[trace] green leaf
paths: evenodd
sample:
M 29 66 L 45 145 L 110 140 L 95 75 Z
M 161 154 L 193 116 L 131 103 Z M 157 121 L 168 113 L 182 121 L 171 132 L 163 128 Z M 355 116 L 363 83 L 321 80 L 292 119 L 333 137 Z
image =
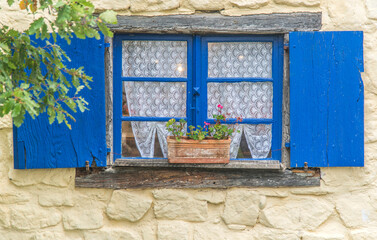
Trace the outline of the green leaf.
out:
M 18 103 L 17 103 L 13 109 L 12 112 L 12 114 L 11 114 L 13 118 L 19 116 L 22 108 L 22 105 Z
M 44 22 L 44 17 L 43 19 L 42 17 L 38 19 L 33 22 L 30 26 L 28 32 L 30 35 L 35 34 L 37 30 L 41 28 L 43 26 Z
M 81 112 L 84 112 L 86 108 L 81 100 L 78 100 L 77 102 L 77 106 L 78 106 Z
M 118 14 L 112 10 L 108 10 L 104 12 L 99 15 L 99 18 L 107 23 L 113 24 L 117 24 L 117 19 L 116 15 Z
M 26 83 L 21 83 L 20 88 L 23 89 L 28 89 L 30 86 L 30 84 Z
M 7 0 L 8 5 L 11 6 L 14 2 L 14 0 Z

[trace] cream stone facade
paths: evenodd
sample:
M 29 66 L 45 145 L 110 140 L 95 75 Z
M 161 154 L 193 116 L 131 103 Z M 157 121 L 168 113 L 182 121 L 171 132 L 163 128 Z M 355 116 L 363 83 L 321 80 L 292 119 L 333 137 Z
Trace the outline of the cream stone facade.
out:
M 364 30 L 364 45 L 365 71 L 362 75 L 365 87 L 365 168 L 321 168 L 322 178 L 320 187 L 294 188 L 233 188 L 225 190 L 214 190 L 210 189 L 190 190 L 158 189 L 136 190 L 86 189 L 75 187 L 75 169 L 14 170 L 12 152 L 12 127 L 10 118 L 0 118 L 0 239 L 53 239 L 94 240 L 98 239 L 159 240 L 254 240 L 370 240 L 377 239 L 377 82 L 377 2 L 373 0 L 94 0 L 97 10 L 112 9 L 123 15 L 148 15 L 198 14 L 202 11 L 219 12 L 224 15 L 238 16 L 250 14 L 290 12 L 322 12 L 323 30 L 335 31 L 344 30 Z M 19 13 L 16 8 L 8 8 L 3 0 L 0 12 L 0 23 L 9 24 L 18 29 L 25 28 L 30 21 L 30 17 Z

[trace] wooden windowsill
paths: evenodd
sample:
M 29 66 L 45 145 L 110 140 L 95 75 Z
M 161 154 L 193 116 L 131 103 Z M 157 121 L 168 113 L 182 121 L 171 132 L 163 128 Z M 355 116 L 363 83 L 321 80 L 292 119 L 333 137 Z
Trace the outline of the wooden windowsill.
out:
M 153 167 L 176 168 L 194 168 L 217 169 L 261 169 L 276 170 L 280 170 L 281 166 L 280 161 L 276 160 L 231 160 L 229 164 L 174 164 L 168 163 L 168 159 L 116 159 L 114 166 L 117 167 Z

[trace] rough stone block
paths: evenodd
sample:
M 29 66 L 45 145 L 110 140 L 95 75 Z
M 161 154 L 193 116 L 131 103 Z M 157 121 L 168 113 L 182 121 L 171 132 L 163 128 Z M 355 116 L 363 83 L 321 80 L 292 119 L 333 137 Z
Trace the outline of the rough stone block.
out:
M 369 195 L 365 194 L 346 194 L 340 196 L 336 201 L 336 208 L 342 220 L 347 227 L 354 228 L 364 226 L 368 226 L 370 222 L 377 220 L 377 212 L 369 202 Z
M 158 240 L 188 240 L 191 231 L 190 226 L 188 223 L 186 223 L 178 221 L 163 221 L 165 222 L 160 222 L 158 223 L 158 227 L 157 234 Z
M 19 186 L 29 186 L 37 184 L 42 184 L 59 187 L 67 187 L 69 184 L 74 182 L 75 170 L 74 168 L 70 168 L 62 169 L 64 168 L 56 169 L 28 169 L 27 171 L 23 170 L 16 170 L 11 167 L 8 174 L 9 178 L 14 185 Z
M 254 9 L 259 8 L 268 4 L 269 2 L 269 0 L 230 0 L 230 3 L 240 8 L 249 8 Z
M 225 4 L 229 1 L 225 0 L 189 0 L 189 3 L 194 9 L 199 10 L 213 11 L 217 10 L 221 10 L 225 8 Z
M 180 0 L 131 0 L 130 9 L 131 11 L 136 13 L 141 12 L 154 12 L 170 10 L 179 8 L 180 4 Z
M 112 195 L 111 200 L 107 208 L 107 215 L 111 218 L 117 220 L 127 220 L 133 222 L 135 222 L 141 219 L 151 207 L 152 201 L 151 199 L 148 199 L 144 196 L 139 196 L 135 194 L 130 193 L 126 191 L 114 191 Z
M 141 239 L 140 235 L 130 230 L 118 229 L 114 228 L 110 228 L 108 229 L 103 229 L 95 231 L 88 231 L 84 232 L 84 239 L 87 240 L 141 240 Z
M 11 204 L 20 203 L 24 203 L 29 201 L 31 197 L 28 193 L 20 192 L 2 192 L 4 193 L 0 193 L 0 203 L 3 204 Z M 10 191 L 12 191 L 13 190 L 7 189 L 5 190 Z
M 63 191 L 61 192 L 56 192 L 44 193 L 40 195 L 39 196 L 38 200 L 40 205 L 46 207 L 50 207 L 57 206 L 55 207 L 64 206 L 74 206 L 74 202 L 73 200 L 72 193 Z
M 267 204 L 266 208 L 261 212 L 260 217 L 260 223 L 266 226 L 279 229 L 298 229 L 296 230 L 304 229 L 311 230 L 315 229 L 325 221 L 329 218 L 329 217 L 334 211 L 334 207 L 329 203 L 322 200 L 317 199 L 313 197 L 306 198 L 292 199 L 285 201 L 276 201 L 271 204 Z
M 102 211 L 98 210 L 99 209 L 87 210 L 75 208 L 67 211 L 63 214 L 63 223 L 64 229 L 69 230 L 83 230 L 98 229 L 102 227 L 103 225 L 103 218 Z
M 32 240 L 52 240 L 50 239 L 57 240 L 65 240 L 66 238 L 63 233 L 53 232 L 37 232 L 32 238 Z
M 367 228 L 351 230 L 350 234 L 351 238 L 351 240 L 369 240 L 376 239 L 377 233 L 377 228 L 375 227 L 367 227 Z
M 317 196 L 326 195 L 333 192 L 330 191 L 325 189 L 324 189 L 320 187 L 314 187 L 312 188 L 302 188 L 292 189 L 290 192 L 295 195 L 312 195 Z
M 112 10 L 116 11 L 125 10 L 129 9 L 130 5 L 130 1 L 128 0 L 117 1 L 107 0 L 92 0 L 91 2 L 93 3 L 97 11 L 98 10 Z
M 154 207 L 154 212 L 157 218 L 164 219 L 170 219 L 191 221 L 195 222 L 206 221 L 208 213 L 207 202 L 205 201 L 192 200 L 178 201 L 172 201 L 160 200 L 155 202 Z
M 285 5 L 299 7 L 297 6 L 312 7 L 320 6 L 320 0 L 273 0 L 276 2 L 274 3 Z
M 30 205 L 21 205 L 11 208 L 10 213 L 10 222 L 12 227 L 16 229 L 22 230 L 37 229 L 44 228 L 56 225 L 61 222 L 61 216 L 60 212 L 51 209 L 47 210 Z
M 219 204 L 224 202 L 225 200 L 226 192 L 224 191 L 206 190 L 199 190 L 194 196 L 195 199 L 200 200 L 206 201 L 213 204 Z
M 12 127 L 12 119 L 10 115 L 7 115 L 1 118 L 0 119 L 0 129 L 11 129 Z
M 226 224 L 234 224 L 254 226 L 256 223 L 258 217 L 259 211 L 260 196 L 253 191 L 238 189 L 228 191 L 225 203 L 224 211 L 222 217 Z
M 336 233 L 332 233 L 326 232 L 328 233 L 305 233 L 302 238 L 302 240 L 342 240 L 346 239 L 346 238 L 344 234 Z
M 256 233 L 255 239 L 258 240 L 302 240 L 298 232 L 290 232 L 283 230 L 274 229 L 261 226 L 255 227 L 254 228 L 254 229 Z
M 169 189 L 156 189 L 158 190 L 153 190 L 153 192 L 152 192 L 155 199 L 162 200 L 184 200 L 189 198 L 189 194 L 186 192 L 181 190 Z
M 224 228 L 219 225 L 214 225 L 206 224 L 202 225 L 196 225 L 193 234 L 193 239 L 196 240 L 225 240 L 225 235 Z
M 9 228 L 10 226 L 10 212 L 9 208 L 4 206 L 0 206 L 0 227 L 5 228 Z
M 371 19 L 377 20 L 377 1 L 373 0 L 366 0 L 365 2 L 367 10 L 368 17 Z

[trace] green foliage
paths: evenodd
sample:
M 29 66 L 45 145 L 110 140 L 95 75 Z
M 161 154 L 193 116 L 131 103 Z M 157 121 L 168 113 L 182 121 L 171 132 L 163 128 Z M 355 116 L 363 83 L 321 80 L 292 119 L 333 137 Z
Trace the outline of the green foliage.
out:
M 188 134 L 186 135 L 190 138 L 196 140 L 203 140 L 207 135 L 208 137 L 208 131 L 204 128 L 199 125 L 198 125 L 195 130 L 195 127 L 191 125 L 189 127 L 190 130 Z
M 9 7 L 17 2 L 21 11 L 25 11 L 35 19 L 25 31 L 17 31 L 8 26 L 0 25 L 0 117 L 10 113 L 16 126 L 21 126 L 27 113 L 33 118 L 46 111 L 50 122 L 64 123 L 70 128 L 70 121 L 74 121 L 72 112 L 88 110 L 87 103 L 80 95 L 80 91 L 85 88 L 89 88 L 91 77 L 86 75 L 83 68 L 68 68 L 64 63 L 70 61 L 69 57 L 59 46 L 56 41 L 58 35 L 69 43 L 74 34 L 79 38 L 101 38 L 98 29 L 105 35 L 111 37 L 112 33 L 106 25 L 116 23 L 116 13 L 112 11 L 103 12 L 98 16 L 94 15 L 94 5 L 86 0 L 23 0 L 19 1 L 7 0 Z M 44 40 L 44 46 L 38 46 L 31 40 L 30 35 L 34 35 L 36 39 Z M 36 17 L 38 14 L 54 16 L 55 17 Z
M 219 140 L 224 139 L 230 138 L 235 131 L 235 127 L 238 123 L 243 121 L 241 117 L 237 117 L 235 123 L 231 124 L 226 124 L 226 115 L 222 113 L 223 106 L 218 105 L 218 114 L 214 114 L 213 117 L 216 123 L 212 125 L 204 121 L 204 127 L 199 125 L 195 127 L 191 125 L 188 127 L 189 131 L 186 135 L 188 138 L 196 140 L 202 140 L 209 136 Z M 180 139 L 184 134 L 184 130 L 187 122 L 182 119 L 177 123 L 175 119 L 171 119 L 166 123 L 166 128 L 172 135 L 176 137 L 177 141 L 180 141 Z
M 180 139 L 183 135 L 184 137 L 184 130 L 186 126 L 186 121 L 182 119 L 178 122 L 173 118 L 174 119 L 170 119 L 166 124 L 166 129 L 175 137 L 177 141 L 180 141 Z
M 235 126 L 237 123 L 242 121 L 242 117 L 237 117 L 236 119 L 236 123 L 234 124 L 226 124 L 226 115 L 222 113 L 223 106 L 219 105 L 217 106 L 218 110 L 218 114 L 214 114 L 213 117 L 214 118 L 216 123 L 213 126 L 209 127 L 209 131 L 210 135 L 214 137 L 216 139 L 226 139 L 230 137 L 231 137 L 235 130 Z

